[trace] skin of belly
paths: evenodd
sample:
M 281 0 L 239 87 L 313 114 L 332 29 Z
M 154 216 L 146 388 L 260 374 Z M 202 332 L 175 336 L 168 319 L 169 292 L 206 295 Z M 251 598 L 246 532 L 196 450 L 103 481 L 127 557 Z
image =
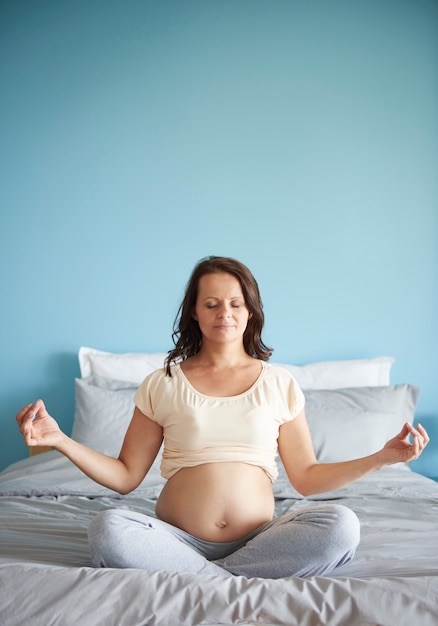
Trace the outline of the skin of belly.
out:
M 200 539 L 215 542 L 227 542 L 239 539 L 273 518 L 274 502 L 271 481 L 260 467 L 242 463 L 223 462 L 204 464 L 180 470 L 167 481 L 157 502 L 156 513 L 161 519 L 183 530 Z

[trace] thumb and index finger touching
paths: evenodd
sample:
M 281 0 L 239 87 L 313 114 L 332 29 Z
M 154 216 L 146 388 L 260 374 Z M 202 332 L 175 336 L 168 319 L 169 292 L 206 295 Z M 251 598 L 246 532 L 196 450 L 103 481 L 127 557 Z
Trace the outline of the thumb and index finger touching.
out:
M 37 417 L 41 418 L 47 416 L 48 414 L 47 410 L 44 403 L 40 398 L 36 402 L 29 404 L 22 408 L 16 416 L 16 420 L 20 427 L 25 426 L 33 421 Z

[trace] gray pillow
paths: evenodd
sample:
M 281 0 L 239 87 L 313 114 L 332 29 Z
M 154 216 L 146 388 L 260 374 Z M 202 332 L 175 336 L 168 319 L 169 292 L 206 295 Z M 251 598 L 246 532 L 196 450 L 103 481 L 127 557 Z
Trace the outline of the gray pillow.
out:
M 122 446 L 125 434 L 131 420 L 135 406 L 133 399 L 138 386 L 130 383 L 94 376 L 75 380 L 75 394 L 76 402 L 74 422 L 72 432 L 73 439 L 103 453 L 117 457 Z M 153 497 L 157 497 L 165 481 L 160 475 L 160 465 L 162 453 L 161 448 L 146 477 L 142 483 L 141 488 L 156 486 L 158 490 Z M 149 490 L 147 497 L 152 497 Z
M 72 438 L 96 450 L 112 455 L 117 455 L 120 451 L 126 431 L 132 417 L 135 406 L 133 400 L 137 386 L 129 386 L 129 384 L 102 378 L 89 377 L 75 380 L 75 413 L 72 434 Z
M 381 449 L 388 440 L 398 434 L 406 421 L 413 422 L 419 389 L 406 383 L 400 385 L 376 387 L 364 387 L 330 390 L 310 390 L 304 391 L 306 401 L 305 410 L 317 459 L 321 462 L 343 461 L 369 455 Z

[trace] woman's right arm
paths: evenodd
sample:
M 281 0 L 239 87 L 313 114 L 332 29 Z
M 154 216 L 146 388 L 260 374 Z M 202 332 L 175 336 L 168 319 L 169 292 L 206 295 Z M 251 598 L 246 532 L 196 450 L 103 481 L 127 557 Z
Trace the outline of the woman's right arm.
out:
M 48 413 L 42 400 L 26 406 L 18 413 L 16 419 L 27 446 L 51 446 L 66 456 L 91 479 L 108 488 L 123 494 L 129 493 L 139 485 L 149 470 L 159 451 L 163 438 L 162 427 L 147 417 L 136 407 L 125 437 L 121 452 L 118 459 L 106 455 L 91 449 L 75 441 L 63 433 L 56 422 Z

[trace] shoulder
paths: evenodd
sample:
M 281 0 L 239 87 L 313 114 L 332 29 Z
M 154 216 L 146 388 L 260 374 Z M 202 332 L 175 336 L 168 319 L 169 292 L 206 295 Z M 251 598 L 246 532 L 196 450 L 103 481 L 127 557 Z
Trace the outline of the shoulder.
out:
M 168 376 L 166 372 L 166 368 L 160 368 L 155 370 L 147 375 L 142 382 L 139 387 L 139 389 L 151 388 L 161 384 L 165 384 L 168 383 L 176 378 L 176 374 L 179 368 L 179 365 L 172 365 L 170 369 L 171 369 L 171 376 Z
M 280 365 L 276 365 L 269 363 L 265 363 L 264 366 L 265 373 L 265 377 L 272 380 L 276 380 L 285 384 L 294 384 L 298 386 L 298 384 L 296 380 L 290 371 L 284 367 Z
M 160 368 L 148 374 L 136 391 L 134 398 L 134 403 L 144 414 L 153 419 L 157 405 L 163 397 L 173 397 L 175 388 L 177 376 L 167 376 L 165 368 Z
M 282 366 L 265 363 L 264 378 L 266 386 L 270 393 L 274 390 L 281 396 L 288 407 L 290 413 L 294 418 L 304 408 L 305 400 L 303 392 L 291 372 Z

